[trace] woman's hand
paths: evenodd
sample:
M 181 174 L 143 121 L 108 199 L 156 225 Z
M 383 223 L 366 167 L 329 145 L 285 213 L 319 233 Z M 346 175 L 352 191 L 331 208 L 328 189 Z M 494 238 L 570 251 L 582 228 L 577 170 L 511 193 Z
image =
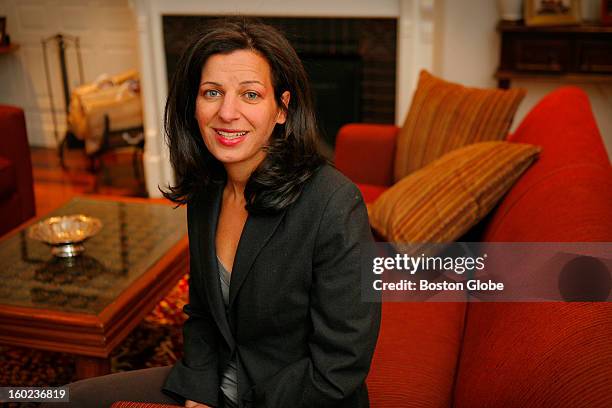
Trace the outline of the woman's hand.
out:
M 190 400 L 186 400 L 185 403 L 185 408 L 210 408 L 209 406 L 204 404 L 200 403 Z

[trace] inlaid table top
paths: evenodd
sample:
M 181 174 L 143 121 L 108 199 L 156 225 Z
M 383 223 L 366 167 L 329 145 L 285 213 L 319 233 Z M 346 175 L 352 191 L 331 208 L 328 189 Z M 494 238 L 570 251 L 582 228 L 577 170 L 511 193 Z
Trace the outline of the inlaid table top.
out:
M 150 200 L 129 198 L 77 197 L 50 214 L 27 223 L 0 240 L 0 343 L 73 353 L 85 358 L 77 361 L 77 372 L 80 377 L 103 374 L 109 370 L 107 359 L 110 353 L 188 270 L 188 250 L 185 209 Z M 61 259 L 53 256 L 48 245 L 27 237 L 27 227 L 40 220 L 53 215 L 83 214 L 101 219 L 103 226 L 99 233 L 84 243 L 85 250 L 79 257 Z

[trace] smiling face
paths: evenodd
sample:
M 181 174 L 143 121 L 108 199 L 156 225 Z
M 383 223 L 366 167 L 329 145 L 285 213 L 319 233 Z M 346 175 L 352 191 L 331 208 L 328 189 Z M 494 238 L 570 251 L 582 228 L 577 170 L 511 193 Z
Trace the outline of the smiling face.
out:
M 238 50 L 227 54 L 215 54 L 208 58 L 202 70 L 199 92 L 196 99 L 195 116 L 206 147 L 215 158 L 223 163 L 226 169 L 230 166 L 240 166 L 251 173 L 263 160 L 266 154 L 263 149 L 267 144 L 275 125 L 285 123 L 286 113 L 276 104 L 269 63 L 264 58 L 251 50 Z M 289 92 L 285 91 L 282 96 L 283 103 L 287 106 L 289 102 Z

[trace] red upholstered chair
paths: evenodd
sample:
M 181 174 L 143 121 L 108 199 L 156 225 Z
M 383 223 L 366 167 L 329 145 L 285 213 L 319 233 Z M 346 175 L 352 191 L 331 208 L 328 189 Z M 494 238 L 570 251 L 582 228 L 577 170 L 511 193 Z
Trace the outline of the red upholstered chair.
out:
M 35 206 L 30 148 L 28 143 L 24 113 L 22 109 L 12 106 L 0 105 L 0 236 L 35 215 Z

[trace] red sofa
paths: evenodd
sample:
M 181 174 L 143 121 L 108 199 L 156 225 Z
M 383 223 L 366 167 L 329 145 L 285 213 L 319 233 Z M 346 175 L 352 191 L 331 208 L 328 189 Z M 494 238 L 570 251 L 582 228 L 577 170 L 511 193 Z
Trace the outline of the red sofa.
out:
M 612 407 L 612 304 L 606 303 L 450 303 L 384 303 L 380 336 L 368 382 L 372 407 Z M 585 93 L 578 88 L 566 87 L 547 95 L 525 118 L 509 141 L 536 144 L 543 148 L 539 159 L 520 179 L 488 218 L 475 228 L 479 240 L 494 242 L 612 242 L 612 169 Z M 336 148 L 336 166 L 359 185 L 366 200 L 371 202 L 391 184 L 395 141 L 398 129 L 392 125 L 346 125 L 339 133 Z
M 0 236 L 35 215 L 35 207 L 31 158 L 26 129 L 25 119 L 23 110 L 14 106 L 0 105 Z

